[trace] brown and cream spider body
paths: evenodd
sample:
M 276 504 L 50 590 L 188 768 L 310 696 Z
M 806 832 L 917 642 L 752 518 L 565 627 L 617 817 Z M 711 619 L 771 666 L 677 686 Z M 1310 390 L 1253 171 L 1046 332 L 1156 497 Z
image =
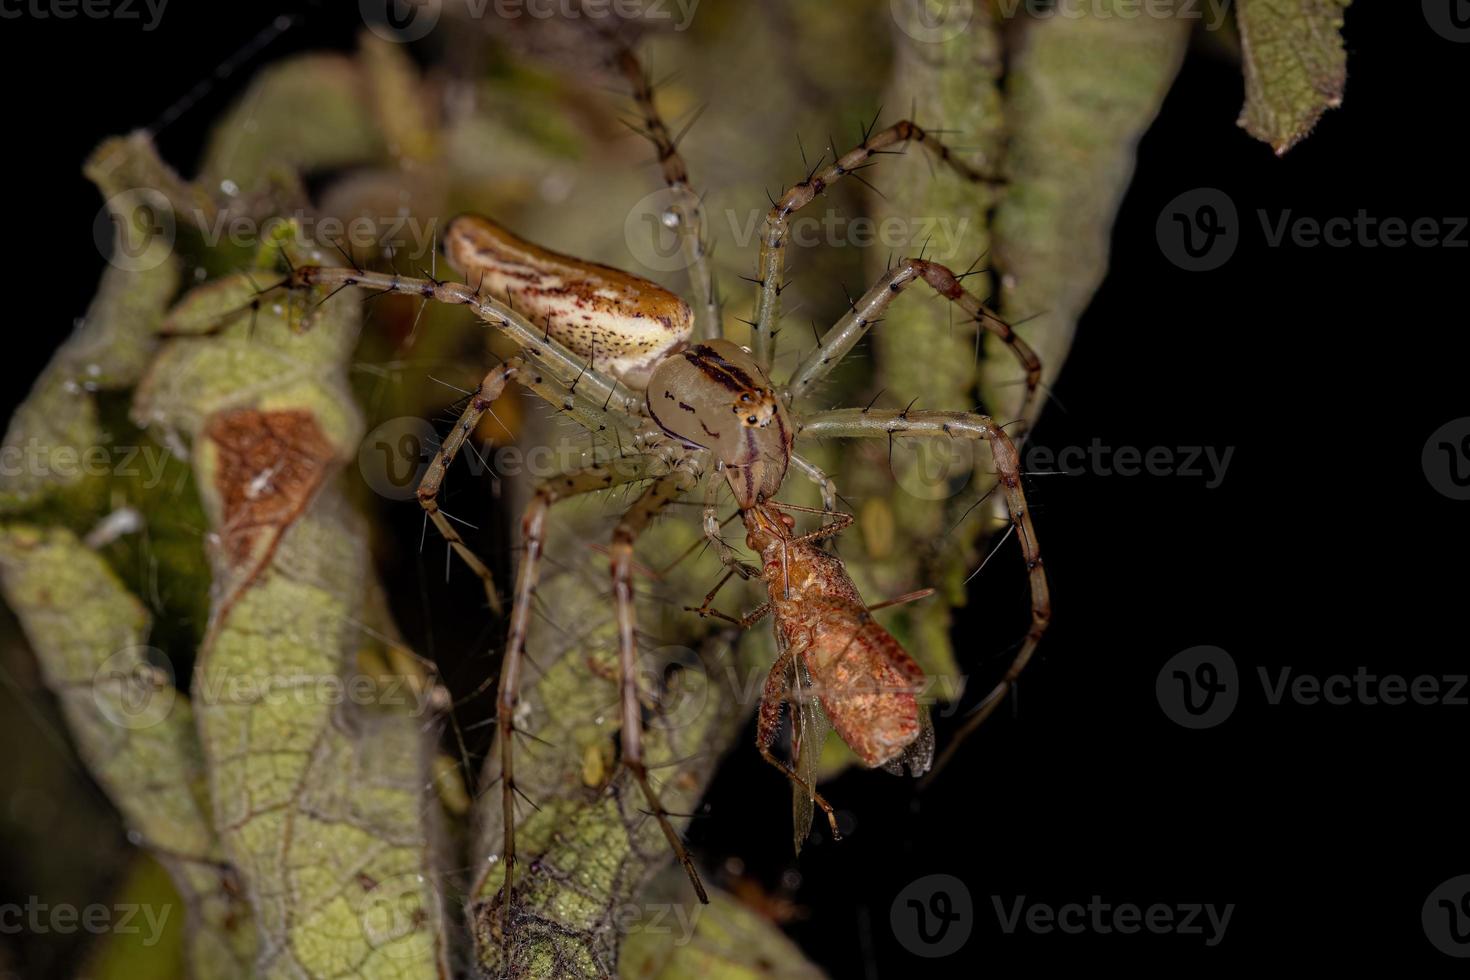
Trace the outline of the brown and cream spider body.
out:
M 825 513 L 836 514 L 834 482 L 797 452 L 804 440 L 841 438 L 941 437 L 986 440 L 1029 574 L 1032 624 L 1007 672 L 971 718 L 971 727 L 993 710 L 1031 656 L 1051 616 L 1048 590 L 1013 442 L 989 416 L 963 412 L 860 409 L 814 410 L 810 404 L 816 388 L 907 286 L 921 281 L 955 305 L 976 328 L 999 335 L 1025 369 L 1028 408 L 1039 386 L 1040 363 L 1010 327 L 963 289 L 961 277 L 935 262 L 912 257 L 895 263 L 778 385 L 770 379 L 789 217 L 832 184 L 890 147 L 917 142 L 934 153 L 961 180 L 983 179 L 912 121 L 865 135 L 860 145 L 787 190 L 770 209 L 763 228 L 757 282 L 759 291 L 749 350 L 723 337 L 702 232 L 702 210 L 635 58 L 623 51 L 618 63 L 628 74 L 674 201 L 669 214 L 688 262 L 694 306 L 647 279 L 533 246 L 485 218 L 461 215 L 446 230 L 442 250 L 467 283 L 313 266 L 292 270 L 292 286 L 364 289 L 416 294 L 428 300 L 465 305 L 519 346 L 520 351 L 487 374 L 425 474 L 417 496 L 436 528 L 482 580 L 492 607 L 500 602 L 489 571 L 438 508 L 437 497 L 448 466 L 489 407 L 511 381 L 520 383 L 583 425 L 616 440 L 620 453 L 540 481 L 521 519 L 522 555 L 516 578 L 497 696 L 504 835 L 503 913 L 511 907 L 515 853 L 513 738 L 524 654 L 551 506 L 566 498 L 646 482 L 612 530 L 610 571 L 618 639 L 622 757 L 702 900 L 707 900 L 697 872 L 650 780 L 643 756 L 632 554 L 640 535 L 671 502 L 704 484 L 704 530 L 731 574 L 762 575 L 774 591 L 770 571 L 744 565 L 721 535 L 716 506 L 720 486 L 728 486 L 745 516 L 753 547 L 790 549 L 801 541 L 769 508 L 793 465 L 821 488 Z M 902 732 L 884 734 L 852 728 L 842 734 L 857 748 L 878 738 L 912 741 L 919 728 L 905 724 Z M 868 755 L 879 765 L 902 753 L 904 743 Z

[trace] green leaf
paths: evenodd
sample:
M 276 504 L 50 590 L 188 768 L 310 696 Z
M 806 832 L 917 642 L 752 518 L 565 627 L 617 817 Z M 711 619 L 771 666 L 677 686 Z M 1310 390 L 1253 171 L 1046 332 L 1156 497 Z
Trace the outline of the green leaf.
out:
M 710 905 L 702 906 L 690 900 L 682 874 L 675 868 L 663 872 L 642 896 L 642 904 L 629 914 L 631 927 L 621 949 L 620 975 L 629 980 L 678 980 L 691 976 L 712 980 L 760 980 L 774 976 L 789 980 L 819 980 L 826 975 L 803 958 L 800 951 L 776 924 L 719 889 L 710 889 Z
M 1036 350 L 1043 364 L 1043 384 L 1052 384 L 1064 364 L 1079 319 L 1106 274 L 1113 221 L 1133 174 L 1137 141 L 1154 119 L 1183 59 L 1191 23 L 1188 19 L 1122 16 L 1129 1 L 1106 0 L 1104 9 L 1086 16 L 1048 17 L 1028 25 L 1010 68 L 1007 108 L 1010 138 L 1007 172 L 1011 182 L 996 214 L 997 259 L 1002 275 L 1002 312 Z M 1022 392 L 1014 383 L 1016 368 L 1003 347 L 988 337 L 981 384 L 982 397 L 1000 418 L 1014 418 Z
M 138 252 L 161 245 L 135 223 L 136 213 L 114 195 L 108 203 L 115 231 L 115 248 L 145 257 L 135 264 L 115 262 L 107 268 L 85 316 L 56 353 L 10 421 L 1 452 L 6 465 L 0 468 L 0 513 L 12 513 L 32 507 L 51 495 L 81 483 L 91 468 L 85 455 L 103 442 L 95 392 L 125 388 L 137 382 L 154 349 L 153 333 L 179 283 L 179 262 L 164 244 L 162 252 Z
M 189 702 L 175 689 L 168 660 L 147 644 L 151 616 L 98 555 L 66 529 L 11 525 L 0 529 L 0 586 L 10 607 L 16 612 L 38 657 L 47 685 L 57 697 L 81 757 L 117 806 L 141 845 L 152 849 L 170 872 L 189 913 L 188 959 L 197 978 L 248 977 L 255 941 L 249 913 L 241 904 L 233 872 L 225 865 L 204 794 L 204 763 Z
M 1236 8 L 1244 58 L 1246 100 L 1238 123 L 1252 135 L 1268 143 L 1279 156 L 1305 137 L 1325 111 L 1341 104 L 1346 77 L 1346 55 L 1340 33 L 1349 0 L 1238 0 Z
M 419 977 L 447 970 L 447 943 L 440 877 L 434 865 L 435 809 L 429 802 L 432 752 L 423 732 L 424 703 L 364 664 L 387 660 L 363 599 L 370 591 L 365 529 L 333 478 L 344 461 L 355 457 L 362 424 L 346 383 L 346 367 L 357 338 L 359 303 L 350 295 L 323 306 L 311 332 L 298 333 L 289 303 L 211 336 L 174 339 L 160 352 L 134 397 L 136 418 L 189 443 L 214 540 L 215 605 L 194 676 L 194 695 L 213 808 L 225 855 L 239 873 L 261 932 L 260 977 Z M 205 298 L 185 297 L 184 310 L 210 309 L 224 287 L 215 284 Z

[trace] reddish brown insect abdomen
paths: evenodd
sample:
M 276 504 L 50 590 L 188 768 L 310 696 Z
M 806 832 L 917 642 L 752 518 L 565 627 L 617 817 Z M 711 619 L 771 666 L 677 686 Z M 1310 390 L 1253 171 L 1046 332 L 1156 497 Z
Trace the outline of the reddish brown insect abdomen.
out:
M 827 717 L 842 738 L 866 766 L 877 767 L 902 757 L 924 729 L 918 697 L 926 681 L 923 672 L 893 636 L 873 619 L 838 559 L 809 547 L 787 547 L 783 571 L 782 547 L 777 543 L 766 550 L 766 574 L 776 627 L 785 643 L 800 652 Z

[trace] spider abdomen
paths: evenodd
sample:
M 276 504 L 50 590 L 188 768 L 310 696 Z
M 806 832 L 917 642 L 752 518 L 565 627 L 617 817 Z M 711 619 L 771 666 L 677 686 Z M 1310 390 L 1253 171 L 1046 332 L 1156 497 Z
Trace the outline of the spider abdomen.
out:
M 687 343 L 693 324 L 692 310 L 680 297 L 647 279 L 607 266 L 570 257 L 525 241 L 483 215 L 463 214 L 449 222 L 442 248 L 451 265 L 476 289 L 498 298 L 509 297 L 509 304 L 570 350 L 589 361 L 595 369 L 609 372 L 633 388 L 642 389 L 658 362 Z

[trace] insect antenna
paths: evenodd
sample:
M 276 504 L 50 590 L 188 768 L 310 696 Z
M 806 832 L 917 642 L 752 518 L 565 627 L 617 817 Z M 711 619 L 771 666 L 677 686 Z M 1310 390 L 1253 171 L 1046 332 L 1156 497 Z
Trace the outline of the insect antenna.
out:
M 878 602 L 867 606 L 867 610 L 871 612 L 890 607 L 924 599 L 937 593 L 937 589 L 930 587 L 909 592 L 894 598 Z

